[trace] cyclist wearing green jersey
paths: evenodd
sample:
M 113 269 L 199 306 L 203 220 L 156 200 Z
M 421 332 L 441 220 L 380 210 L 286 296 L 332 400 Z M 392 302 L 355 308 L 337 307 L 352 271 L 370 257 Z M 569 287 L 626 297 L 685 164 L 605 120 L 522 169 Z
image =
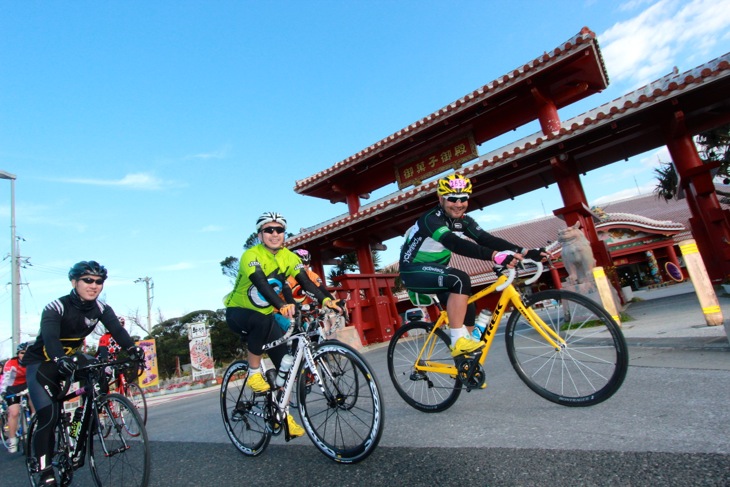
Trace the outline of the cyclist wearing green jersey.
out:
M 266 392 L 271 386 L 263 376 L 260 365 L 264 345 L 281 337 L 284 333 L 277 323 L 275 318 L 277 311 L 286 319 L 294 317 L 295 305 L 286 303 L 279 294 L 284 287 L 288 277 L 292 276 L 305 290 L 313 295 L 325 306 L 342 313 L 334 300 L 324 294 L 308 277 L 300 258 L 293 252 L 283 246 L 287 222 L 281 214 L 274 212 L 265 212 L 257 219 L 256 228 L 261 243 L 246 250 L 240 260 L 239 269 L 233 291 L 225 297 L 226 319 L 229 328 L 244 338 L 248 344 L 248 358 L 250 369 L 248 384 L 255 392 Z M 286 344 L 283 344 L 268 351 L 269 356 L 278 370 L 283 357 L 287 352 Z M 305 431 L 288 415 L 289 431 L 291 436 L 301 436 Z
M 548 256 L 542 248 L 529 250 L 486 232 L 467 213 L 468 203 L 472 190 L 472 182 L 458 173 L 439 179 L 437 190 L 439 205 L 423 214 L 407 232 L 405 242 L 402 246 L 399 263 L 399 272 L 404 286 L 409 290 L 417 293 L 436 294 L 441 302 L 446 304 L 454 356 L 472 352 L 484 345 L 471 336 L 475 320 L 475 304 L 467 305 L 471 290 L 471 279 L 465 271 L 448 266 L 453 252 L 471 258 L 493 261 L 497 266 L 512 267 L 524 258 L 539 261 Z

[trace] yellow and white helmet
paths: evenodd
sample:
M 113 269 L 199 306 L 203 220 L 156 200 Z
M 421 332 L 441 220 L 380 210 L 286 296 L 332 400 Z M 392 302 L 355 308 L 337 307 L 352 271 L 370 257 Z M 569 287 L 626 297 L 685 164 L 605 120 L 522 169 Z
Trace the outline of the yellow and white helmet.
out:
M 443 178 L 439 179 L 438 182 L 437 194 L 440 196 L 453 195 L 470 195 L 472 192 L 472 185 L 470 180 L 462 175 L 458 174 L 453 174 Z

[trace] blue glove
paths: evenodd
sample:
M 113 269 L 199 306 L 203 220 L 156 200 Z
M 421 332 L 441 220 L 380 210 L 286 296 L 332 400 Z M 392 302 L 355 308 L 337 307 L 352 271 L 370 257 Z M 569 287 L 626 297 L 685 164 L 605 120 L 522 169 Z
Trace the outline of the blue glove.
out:
M 55 360 L 59 371 L 63 376 L 67 378 L 72 376 L 76 369 L 77 365 L 75 361 L 72 357 L 68 356 L 63 356 Z

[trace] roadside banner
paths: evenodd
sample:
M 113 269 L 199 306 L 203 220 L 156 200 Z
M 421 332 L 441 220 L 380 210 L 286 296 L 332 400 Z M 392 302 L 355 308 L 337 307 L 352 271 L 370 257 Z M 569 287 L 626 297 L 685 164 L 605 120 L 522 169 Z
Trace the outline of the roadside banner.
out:
M 195 380 L 201 377 L 208 377 L 215 378 L 215 370 L 211 343 L 207 328 L 204 323 L 194 323 L 190 325 L 189 334 L 190 340 L 189 345 L 191 360 L 192 378 Z
M 158 363 L 157 359 L 155 339 L 148 339 L 135 342 L 145 351 L 145 366 L 138 380 L 139 385 L 144 388 L 159 385 L 159 380 Z

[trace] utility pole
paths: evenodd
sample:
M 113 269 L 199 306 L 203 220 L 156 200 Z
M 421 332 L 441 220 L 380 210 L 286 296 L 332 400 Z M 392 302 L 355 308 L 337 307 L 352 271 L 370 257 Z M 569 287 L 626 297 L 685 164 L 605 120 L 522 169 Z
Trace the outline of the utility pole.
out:
M 19 301 L 19 276 L 16 235 L 15 214 L 15 184 L 16 176 L 6 171 L 0 170 L 0 179 L 6 179 L 10 181 L 11 197 L 11 235 L 10 239 L 11 243 L 11 293 L 12 299 L 11 303 L 12 313 L 12 351 L 15 352 L 17 345 L 21 342 L 20 331 L 20 323 L 19 316 L 20 312 Z
M 143 278 L 139 278 L 134 281 L 135 283 L 144 282 L 146 286 L 147 308 L 147 330 L 145 330 L 148 334 L 151 333 L 151 306 L 153 298 L 152 292 L 154 288 L 154 284 L 151 277 L 145 277 Z

